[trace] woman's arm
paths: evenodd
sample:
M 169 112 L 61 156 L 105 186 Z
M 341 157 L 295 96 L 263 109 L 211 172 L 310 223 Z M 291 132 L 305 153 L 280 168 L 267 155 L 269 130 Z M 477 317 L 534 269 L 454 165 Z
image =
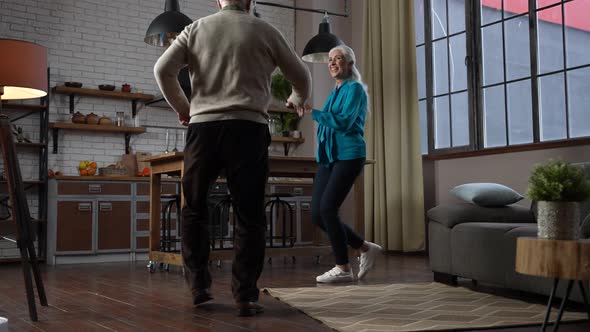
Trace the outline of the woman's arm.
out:
M 311 112 L 313 120 L 327 127 L 333 128 L 338 131 L 344 131 L 349 130 L 359 115 L 366 110 L 367 100 L 366 94 L 361 84 L 356 83 L 348 86 L 349 90 L 342 106 L 342 110 L 337 113 L 332 113 L 327 111 L 328 104 L 327 102 L 322 111 L 314 110 Z

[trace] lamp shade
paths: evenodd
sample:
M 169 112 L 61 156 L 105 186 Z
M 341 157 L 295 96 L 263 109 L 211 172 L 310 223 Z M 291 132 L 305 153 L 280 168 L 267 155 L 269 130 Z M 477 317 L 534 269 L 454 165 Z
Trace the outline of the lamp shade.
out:
M 165 47 L 169 46 L 178 34 L 188 25 L 192 23 L 192 20 L 188 17 L 180 12 L 178 0 L 166 0 L 165 7 L 165 12 L 157 16 L 150 24 L 146 33 L 144 40 L 147 44 L 155 46 Z
M 302 58 L 304 61 L 316 63 L 328 63 L 328 56 L 329 52 L 332 48 L 344 44 L 341 40 L 330 32 L 330 25 L 327 17 L 324 17 L 319 26 L 319 33 L 311 39 L 309 40 L 304 49 Z
M 3 100 L 25 99 L 38 98 L 43 97 L 47 95 L 47 50 L 42 46 L 32 43 L 18 40 L 6 39 L 0 39 L 0 87 L 4 87 L 4 93 L 0 97 Z

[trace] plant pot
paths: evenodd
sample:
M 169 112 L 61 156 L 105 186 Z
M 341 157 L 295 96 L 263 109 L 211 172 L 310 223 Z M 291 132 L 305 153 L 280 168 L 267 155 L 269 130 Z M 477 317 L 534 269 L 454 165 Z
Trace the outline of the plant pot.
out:
M 537 206 L 538 210 L 537 225 L 538 223 L 538 237 L 540 238 L 560 240 L 575 240 L 579 239 L 579 211 L 577 202 L 565 202 L 543 201 L 539 201 Z

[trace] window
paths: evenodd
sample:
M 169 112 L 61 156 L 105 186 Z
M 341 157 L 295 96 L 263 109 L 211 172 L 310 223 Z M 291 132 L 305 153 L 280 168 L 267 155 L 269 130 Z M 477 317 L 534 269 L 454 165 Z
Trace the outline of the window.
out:
M 414 0 L 419 105 L 422 134 L 422 153 L 437 154 L 571 139 L 590 136 L 590 41 L 590 21 L 586 18 L 590 9 L 590 0 Z

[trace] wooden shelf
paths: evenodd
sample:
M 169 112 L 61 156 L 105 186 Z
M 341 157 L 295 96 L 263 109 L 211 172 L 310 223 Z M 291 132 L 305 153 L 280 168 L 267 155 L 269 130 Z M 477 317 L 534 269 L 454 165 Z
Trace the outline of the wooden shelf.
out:
M 66 86 L 61 85 L 53 88 L 52 92 L 59 94 L 69 95 L 70 113 L 74 114 L 75 105 L 74 98 L 76 95 L 103 98 L 109 98 L 127 100 L 132 102 L 132 115 L 134 119 L 137 112 L 137 101 L 147 102 L 153 100 L 155 96 L 148 94 L 126 92 L 114 91 L 107 91 L 95 89 L 79 88 L 66 87 Z
M 53 152 L 54 154 L 58 153 L 58 142 L 59 130 L 67 130 L 90 131 L 99 132 L 122 133 L 125 135 L 125 152 L 129 154 L 129 149 L 130 135 L 145 133 L 146 129 L 142 127 L 121 127 L 113 125 L 100 125 L 80 124 L 61 122 L 50 122 L 49 125 L 53 132 Z
M 305 142 L 305 139 L 303 138 L 298 138 L 279 136 L 272 136 L 271 141 L 272 139 L 272 142 L 291 143 L 300 144 Z
M 123 127 L 112 125 L 99 125 L 85 124 L 81 124 L 62 122 L 53 122 L 49 124 L 49 128 L 56 129 L 78 130 L 83 131 L 109 132 L 121 133 L 138 134 L 145 133 L 146 129 L 142 127 Z
M 81 95 L 106 98 L 112 98 L 128 100 L 145 101 L 149 101 L 153 99 L 154 95 L 138 93 L 123 92 L 117 91 L 107 91 L 95 89 L 81 88 L 66 87 L 66 86 L 61 85 L 53 88 L 54 93 L 69 95 Z
M 15 145 L 18 148 L 33 148 L 38 149 L 43 148 L 47 146 L 47 144 L 42 143 L 38 143 L 16 142 Z
M 35 112 L 39 112 L 43 111 L 47 109 L 47 105 L 29 104 L 24 104 L 6 103 L 2 103 L 2 109 L 4 110 L 19 111 Z

